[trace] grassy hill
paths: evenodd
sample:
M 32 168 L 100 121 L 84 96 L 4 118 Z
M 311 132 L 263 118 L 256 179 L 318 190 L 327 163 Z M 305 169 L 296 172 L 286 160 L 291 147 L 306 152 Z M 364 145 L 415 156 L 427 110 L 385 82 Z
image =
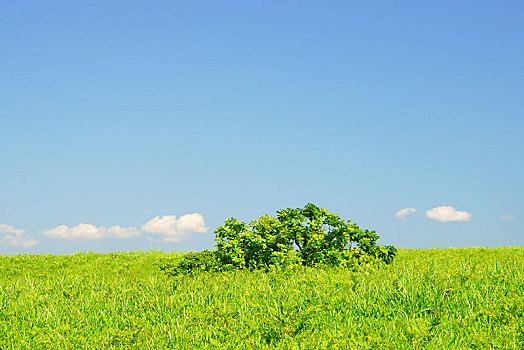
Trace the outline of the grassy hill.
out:
M 142 252 L 101 254 L 89 253 L 66 256 L 42 255 L 0 256 L 0 349 L 143 348 L 206 349 L 456 349 L 524 349 L 524 247 L 413 250 L 401 249 L 394 263 L 385 268 L 374 271 L 363 269 L 357 273 L 341 270 L 297 269 L 283 271 L 257 272 L 242 271 L 213 274 L 206 273 L 190 277 L 168 277 L 158 267 L 179 258 L 182 253 Z

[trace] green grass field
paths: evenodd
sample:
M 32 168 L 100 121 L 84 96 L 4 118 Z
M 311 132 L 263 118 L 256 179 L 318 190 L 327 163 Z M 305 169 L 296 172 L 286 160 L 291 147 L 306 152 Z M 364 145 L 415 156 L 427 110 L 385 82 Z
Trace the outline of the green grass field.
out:
M 342 270 L 297 269 L 282 271 L 258 272 L 241 271 L 215 274 L 206 273 L 190 277 L 170 277 L 161 272 L 158 266 L 178 259 L 180 253 L 144 252 L 101 254 L 90 253 L 67 256 L 37 255 L 0 256 L 0 349 L 52 349 L 101 348 L 250 349 L 524 349 L 524 247 L 410 250 L 402 249 L 392 265 L 376 271 L 351 272 Z

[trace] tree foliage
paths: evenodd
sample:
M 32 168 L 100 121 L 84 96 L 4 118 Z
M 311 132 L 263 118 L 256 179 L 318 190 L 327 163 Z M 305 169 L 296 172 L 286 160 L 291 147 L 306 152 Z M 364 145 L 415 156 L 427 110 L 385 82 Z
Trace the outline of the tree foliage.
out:
M 375 231 L 364 230 L 349 220 L 344 220 L 335 214 L 309 203 L 303 208 L 277 210 L 276 217 L 262 216 L 248 223 L 229 217 L 223 225 L 215 229 L 216 251 L 206 251 L 200 256 L 197 252 L 184 257 L 176 269 L 182 273 L 206 270 L 210 271 L 240 269 L 261 269 L 298 264 L 305 266 L 322 266 L 351 268 L 364 264 L 392 263 L 397 251 L 395 247 L 378 245 L 376 242 L 379 237 Z
M 289 260 L 290 252 L 296 248 L 298 262 L 305 266 L 353 266 L 371 262 L 391 263 L 396 253 L 396 249 L 392 246 L 385 246 L 377 245 L 378 236 L 375 231 L 363 230 L 355 223 L 343 220 L 337 215 L 329 212 L 325 209 L 310 203 L 303 208 L 277 210 L 277 216 L 273 218 L 266 215 L 252 221 L 249 225 L 234 218 L 227 219 L 224 224 L 215 231 L 218 260 L 224 265 L 239 268 L 267 268 L 272 265 L 282 264 Z

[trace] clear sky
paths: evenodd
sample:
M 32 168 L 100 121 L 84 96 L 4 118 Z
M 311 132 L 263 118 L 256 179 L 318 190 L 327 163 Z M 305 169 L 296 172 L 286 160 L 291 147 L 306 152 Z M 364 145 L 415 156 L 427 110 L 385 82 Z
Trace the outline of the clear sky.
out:
M 77 251 L 160 250 L 199 250 L 213 247 L 213 232 L 228 216 L 248 220 L 289 207 L 301 207 L 310 201 L 379 234 L 380 243 L 412 248 L 474 246 L 524 245 L 524 1 L 224 1 L 2 1 L 0 14 L 0 253 L 69 253 Z

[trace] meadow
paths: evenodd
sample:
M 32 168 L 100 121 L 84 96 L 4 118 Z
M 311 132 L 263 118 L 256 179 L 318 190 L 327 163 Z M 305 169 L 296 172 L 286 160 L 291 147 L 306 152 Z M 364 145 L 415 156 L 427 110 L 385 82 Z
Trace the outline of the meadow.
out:
M 395 261 L 386 267 L 375 270 L 363 268 L 357 272 L 335 269 L 295 268 L 265 272 L 236 271 L 217 273 L 202 273 L 192 276 L 168 276 L 159 267 L 181 258 L 182 253 L 148 252 L 120 252 L 107 254 L 81 253 L 70 255 L 30 255 L 0 256 L 0 349 L 222 349 L 524 349 L 524 247 L 499 248 L 400 249 Z

